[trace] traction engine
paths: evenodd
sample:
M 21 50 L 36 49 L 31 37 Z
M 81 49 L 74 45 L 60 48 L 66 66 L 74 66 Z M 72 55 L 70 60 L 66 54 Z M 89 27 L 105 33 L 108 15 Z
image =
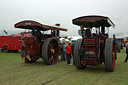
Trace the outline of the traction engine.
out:
M 111 26 L 114 27 L 115 27 L 114 23 L 107 17 L 103 16 L 95 16 L 91 15 L 93 16 L 87 16 L 79 17 L 75 19 L 71 20 L 73 21 L 73 24 L 80 26 L 80 30 L 78 30 L 79 35 L 82 36 L 82 39 L 78 39 L 75 45 L 74 50 L 74 59 L 75 65 L 77 69 L 85 69 L 87 65 L 92 65 L 96 66 L 104 62 L 105 64 L 106 71 L 108 71 L 113 72 L 115 68 L 116 53 L 115 44 L 115 40 L 114 42 L 113 38 L 109 38 L 108 34 L 109 33 L 105 32 L 107 28 Z M 91 32 L 94 31 L 94 33 Z

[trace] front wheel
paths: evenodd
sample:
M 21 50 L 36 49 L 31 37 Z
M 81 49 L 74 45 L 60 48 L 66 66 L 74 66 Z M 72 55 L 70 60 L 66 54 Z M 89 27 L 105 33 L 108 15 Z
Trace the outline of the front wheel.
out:
M 74 62 L 77 69 L 85 69 L 86 68 L 85 61 L 81 59 L 82 55 L 81 57 L 79 53 L 81 51 L 79 51 L 81 48 L 82 39 L 78 39 L 75 45 L 74 50 Z
M 113 72 L 115 68 L 115 64 L 116 52 L 114 40 L 111 38 L 107 38 L 105 44 L 105 63 L 106 71 L 108 71 Z

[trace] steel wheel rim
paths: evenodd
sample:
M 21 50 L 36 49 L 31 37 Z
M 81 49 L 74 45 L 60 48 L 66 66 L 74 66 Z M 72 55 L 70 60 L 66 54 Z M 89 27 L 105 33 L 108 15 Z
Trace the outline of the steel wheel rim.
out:
M 56 40 L 53 40 L 49 43 L 48 48 L 48 59 L 52 64 L 56 62 L 58 59 L 59 54 L 59 50 L 58 43 L 57 44 Z

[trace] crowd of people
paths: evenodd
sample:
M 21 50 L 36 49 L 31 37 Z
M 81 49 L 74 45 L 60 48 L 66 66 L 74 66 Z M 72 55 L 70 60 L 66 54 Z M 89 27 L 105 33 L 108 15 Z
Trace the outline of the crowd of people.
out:
M 74 58 L 73 58 L 74 56 L 74 49 L 75 43 L 73 42 L 71 43 L 66 43 L 68 44 L 64 43 L 63 42 L 62 48 L 62 52 L 61 61 L 66 61 L 67 59 L 67 64 L 70 65 L 72 65 L 71 60 L 72 57 L 73 59 L 73 63 L 74 65 Z

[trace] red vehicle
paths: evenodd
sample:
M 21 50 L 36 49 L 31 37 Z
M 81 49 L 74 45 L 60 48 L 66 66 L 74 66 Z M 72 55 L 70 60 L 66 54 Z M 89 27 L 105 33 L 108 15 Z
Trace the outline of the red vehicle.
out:
M 4 51 L 6 53 L 10 51 L 16 51 L 20 50 L 21 45 L 22 43 L 21 36 L 0 36 L 0 50 L 1 48 L 3 53 Z
M 3 52 L 8 53 L 6 52 L 13 51 L 18 52 L 18 49 L 19 51 L 21 46 L 23 39 L 22 41 L 24 35 L 25 36 L 32 36 L 31 32 L 26 32 L 28 33 L 23 32 L 21 33 L 8 36 L 0 36 L 0 48 L 2 51 Z
M 86 16 L 80 17 L 73 19 L 73 24 L 80 26 L 81 29 L 78 31 L 79 33 L 82 37 L 82 39 L 77 40 L 77 41 L 74 48 L 74 57 L 75 65 L 77 69 L 85 69 L 87 65 L 92 65 L 96 66 L 100 64 L 102 64 L 102 62 L 104 62 L 106 70 L 107 71 L 113 72 L 115 68 L 116 51 L 115 48 L 115 42 L 113 38 L 109 38 L 108 31 L 107 32 L 109 26 L 115 27 L 114 23 L 107 17 L 103 16 L 97 16 L 91 15 L 93 16 Z M 94 29 L 95 27 L 95 33 L 93 33 L 92 29 Z
M 19 22 L 14 25 L 16 29 L 17 28 L 32 30 L 32 36 L 29 37 L 27 36 L 24 37 L 21 47 L 21 57 L 24 63 L 32 63 L 36 62 L 39 58 L 42 58 L 46 64 L 51 65 L 51 64 L 55 64 L 58 60 L 60 48 L 59 42 L 60 42 L 59 40 L 60 36 L 59 38 L 60 31 L 66 31 L 68 30 L 63 28 L 51 26 L 42 24 L 38 22 L 30 20 L 27 20 Z

